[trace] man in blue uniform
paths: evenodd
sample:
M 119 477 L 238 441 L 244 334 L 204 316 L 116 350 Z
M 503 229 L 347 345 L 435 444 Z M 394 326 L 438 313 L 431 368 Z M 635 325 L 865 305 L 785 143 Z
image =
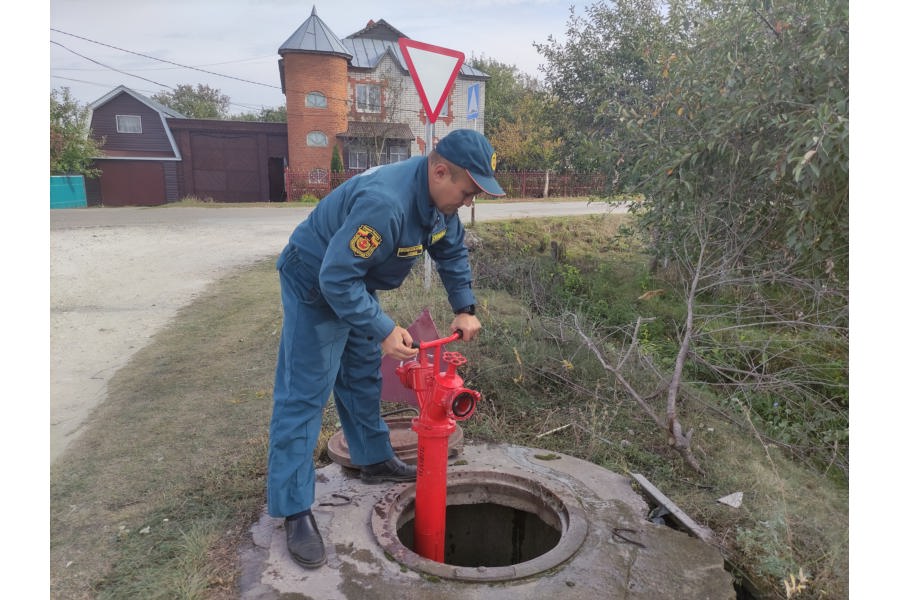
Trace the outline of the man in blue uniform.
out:
M 484 135 L 464 128 L 445 135 L 430 155 L 374 168 L 354 177 L 331 192 L 293 232 L 277 263 L 280 276 L 283 310 L 283 326 L 276 369 L 270 430 L 267 490 L 268 512 L 272 517 L 284 517 L 288 548 L 296 563 L 314 569 L 325 563 L 325 547 L 311 510 L 315 494 L 314 451 L 320 431 L 323 410 L 332 391 L 353 464 L 359 465 L 363 483 L 415 481 L 416 469 L 396 458 L 380 410 L 382 353 L 402 361 L 416 356 L 412 336 L 382 311 L 375 293 L 399 287 L 417 260 L 430 253 L 456 316 L 450 326 L 451 331 L 461 330 L 464 342 L 476 338 L 481 326 L 477 316 L 463 228 L 456 210 L 472 204 L 475 194 L 505 195 L 494 177 L 496 154 Z

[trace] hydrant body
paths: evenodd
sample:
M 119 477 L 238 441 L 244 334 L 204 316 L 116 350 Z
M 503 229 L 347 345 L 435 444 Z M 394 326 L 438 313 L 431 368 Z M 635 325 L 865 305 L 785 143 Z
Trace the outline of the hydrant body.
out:
M 446 497 L 448 450 L 449 438 L 456 428 L 456 421 L 470 418 L 481 394 L 463 387 L 463 382 L 456 369 L 465 364 L 466 359 L 458 352 L 445 352 L 441 357 L 447 365 L 446 371 L 440 371 L 441 345 L 459 339 L 458 333 L 449 337 L 420 344 L 418 359 L 401 365 L 395 370 L 403 384 L 415 391 L 420 408 L 419 416 L 412 421 L 412 429 L 417 433 L 418 445 L 414 532 L 415 553 L 438 562 L 444 562 L 444 547 L 446 528 Z M 429 363 L 428 348 L 435 348 L 435 362 Z

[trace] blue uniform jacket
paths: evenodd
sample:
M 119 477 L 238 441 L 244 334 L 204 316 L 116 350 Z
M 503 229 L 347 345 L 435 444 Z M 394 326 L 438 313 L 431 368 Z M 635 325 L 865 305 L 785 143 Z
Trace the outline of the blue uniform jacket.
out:
M 427 251 L 434 260 L 452 308 L 456 310 L 475 303 L 467 249 L 464 244 L 464 229 L 457 215 L 445 216 L 432 206 L 428 190 L 427 161 L 426 157 L 415 157 L 401 162 L 379 166 L 353 177 L 328 194 L 293 232 L 279 265 L 283 264 L 285 254 L 293 250 L 301 260 L 301 276 L 314 286 L 317 280 L 321 295 L 338 317 L 380 342 L 391 332 L 396 323 L 381 310 L 374 291 L 399 288 L 415 263 Z

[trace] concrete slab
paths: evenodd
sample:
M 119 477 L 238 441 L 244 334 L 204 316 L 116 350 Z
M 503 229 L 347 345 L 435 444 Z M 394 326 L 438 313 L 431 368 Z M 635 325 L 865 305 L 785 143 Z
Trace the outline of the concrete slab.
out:
M 617 599 L 664 599 L 715 600 L 736 598 L 730 574 L 725 570 L 723 558 L 715 548 L 692 536 L 645 520 L 650 507 L 631 487 L 629 479 L 579 459 L 532 448 L 504 445 L 466 445 L 459 461 L 466 464 L 449 467 L 450 476 L 461 471 L 494 471 L 522 476 L 564 492 L 579 504 L 589 526 L 584 541 L 565 563 L 528 577 L 503 581 L 459 581 L 419 572 L 389 557 L 373 532 L 373 507 L 387 496 L 400 494 L 413 484 L 367 486 L 335 463 L 319 470 L 314 513 L 326 542 L 327 563 L 318 570 L 306 570 L 294 563 L 287 552 L 282 520 L 263 515 L 252 528 L 253 544 L 242 552 L 242 600 L 306 599 L 327 600 L 355 600 L 388 598 L 392 600 L 460 600 L 486 598 L 493 600 L 553 599 L 578 600 Z

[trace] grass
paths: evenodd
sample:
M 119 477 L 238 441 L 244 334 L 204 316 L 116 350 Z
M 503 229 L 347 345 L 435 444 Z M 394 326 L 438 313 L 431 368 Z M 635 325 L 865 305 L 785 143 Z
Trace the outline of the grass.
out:
M 628 217 L 606 216 L 584 218 L 480 224 L 476 233 L 486 240 L 473 261 L 480 281 L 503 292 L 485 312 L 485 332 L 475 352 L 471 352 L 473 386 L 497 401 L 483 403 L 479 434 L 500 441 L 532 445 L 577 456 L 622 473 L 641 472 L 695 518 L 715 529 L 720 550 L 768 597 L 782 597 L 784 580 L 803 571 L 808 580 L 802 597 L 846 597 L 848 593 L 848 478 L 832 470 L 825 460 L 798 460 L 789 436 L 758 416 L 743 398 L 718 397 L 700 381 L 689 382 L 677 408 L 684 426 L 695 430 L 692 446 L 707 473 L 701 477 L 686 467 L 669 448 L 664 435 L 598 365 L 557 316 L 567 310 L 578 312 L 585 321 L 602 323 L 606 351 L 618 356 L 636 317 L 656 319 L 637 341 L 663 372 L 670 364 L 675 336 L 673 325 L 681 320 L 683 310 L 669 280 L 650 275 L 642 263 L 640 240 L 628 234 Z M 628 373 L 631 383 L 648 398 L 664 383 L 638 364 Z M 737 510 L 714 500 L 736 491 L 744 491 L 744 504 Z M 839 412 L 821 417 L 838 434 L 847 430 Z M 663 397 L 650 401 L 658 415 L 664 412 Z M 649 289 L 663 292 L 644 300 Z M 846 387 L 846 359 L 843 355 L 843 383 Z M 558 258 L 561 245 L 566 247 L 564 258 Z
M 579 457 L 620 473 L 641 472 L 697 521 L 714 529 L 722 554 L 768 598 L 787 597 L 783 581 L 802 575 L 808 583 L 792 599 L 848 597 L 848 491 L 846 479 L 822 474 L 768 441 L 764 428 L 743 405 L 726 405 L 703 389 L 683 397 L 681 419 L 695 429 L 694 448 L 707 473 L 702 478 L 685 466 L 667 444 L 664 436 L 603 372 L 585 349 L 534 305 L 534 291 L 522 293 L 529 274 L 544 273 L 564 308 L 596 310 L 596 318 L 626 325 L 636 312 L 665 322 L 678 317 L 678 305 L 665 283 L 646 272 L 638 243 L 627 232 L 626 215 L 481 224 L 473 229 L 482 246 L 473 253 L 483 331 L 477 343 L 466 346 L 466 383 L 484 394 L 475 416 L 465 424 L 467 439 L 525 445 Z M 278 284 L 272 258 L 236 271 L 186 308 L 110 381 L 108 397 L 51 472 L 51 597 L 68 600 L 118 598 L 233 598 L 238 581 L 237 548 L 263 507 L 267 433 L 280 315 Z M 437 278 L 427 291 L 419 268 L 401 290 L 383 294 L 384 307 L 400 323 L 409 323 L 427 306 L 442 332 L 452 319 Z M 325 416 L 321 448 L 338 424 L 331 403 Z M 743 490 L 744 504 L 737 509 L 715 502 L 717 498 Z M 649 346 L 667 343 L 662 325 L 645 341 Z M 645 291 L 667 289 L 648 303 L 637 300 Z M 637 367 L 630 373 L 637 382 L 649 378 Z M 591 309 L 590 298 L 603 299 L 601 309 Z
M 171 327 L 162 332 L 109 382 L 108 400 L 98 407 L 86 431 L 54 466 L 51 473 L 51 590 L 54 598 L 214 598 L 217 589 L 230 589 L 237 573 L 234 545 L 262 507 L 271 380 L 280 318 L 274 262 L 266 260 L 219 282 L 211 293 L 182 311 Z

